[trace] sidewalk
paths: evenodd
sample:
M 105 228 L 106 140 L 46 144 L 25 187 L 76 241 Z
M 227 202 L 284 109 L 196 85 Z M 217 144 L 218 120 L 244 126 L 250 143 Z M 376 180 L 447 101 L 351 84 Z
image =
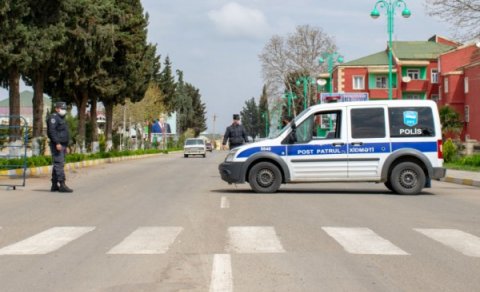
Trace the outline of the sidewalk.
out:
M 457 170 L 447 169 L 446 175 L 445 178 L 441 179 L 441 181 L 459 184 L 465 185 L 472 186 L 480 187 L 480 172 L 466 171 L 461 171 Z

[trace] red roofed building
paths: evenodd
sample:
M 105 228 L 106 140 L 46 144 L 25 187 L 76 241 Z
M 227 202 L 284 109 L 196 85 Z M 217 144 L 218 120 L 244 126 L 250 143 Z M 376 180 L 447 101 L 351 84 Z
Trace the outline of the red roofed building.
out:
M 439 106 L 446 105 L 452 106 L 465 120 L 465 127 L 461 137 L 473 139 L 480 141 L 480 49 L 476 44 L 464 45 L 439 36 L 434 36 L 427 41 L 396 41 L 392 42 L 393 67 L 393 99 L 431 99 L 437 101 Z M 328 87 L 333 83 L 333 92 L 368 93 L 370 99 L 388 99 L 388 49 L 377 53 L 338 65 L 334 69 L 332 76 L 333 82 L 327 80 Z

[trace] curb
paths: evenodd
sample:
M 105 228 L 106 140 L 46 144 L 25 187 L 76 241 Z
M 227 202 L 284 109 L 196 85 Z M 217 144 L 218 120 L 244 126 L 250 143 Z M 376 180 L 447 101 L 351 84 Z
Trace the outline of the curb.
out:
M 137 159 L 146 158 L 156 156 L 164 155 L 162 152 L 157 154 L 153 154 L 137 155 L 130 156 L 116 157 L 101 159 L 81 161 L 81 162 L 66 163 L 64 169 L 67 171 L 99 165 L 104 164 Z M 52 170 L 52 165 L 48 166 L 36 167 L 31 168 L 27 168 L 25 174 L 26 178 L 31 177 L 48 174 L 51 174 Z M 0 176 L 7 176 L 10 178 L 17 178 L 23 176 L 23 169 L 14 169 L 12 170 L 8 170 L 0 171 Z
M 464 179 L 452 177 L 447 176 L 439 181 L 458 184 L 465 185 L 469 186 L 480 187 L 480 181 L 471 179 Z

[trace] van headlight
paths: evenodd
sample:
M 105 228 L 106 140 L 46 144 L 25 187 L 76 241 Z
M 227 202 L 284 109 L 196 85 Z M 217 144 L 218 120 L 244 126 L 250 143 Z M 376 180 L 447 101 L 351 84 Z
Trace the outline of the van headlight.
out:
M 233 161 L 233 160 L 235 156 L 238 151 L 238 149 L 232 149 L 234 150 L 230 150 L 230 151 L 226 157 L 225 160 L 225 162 L 229 162 Z

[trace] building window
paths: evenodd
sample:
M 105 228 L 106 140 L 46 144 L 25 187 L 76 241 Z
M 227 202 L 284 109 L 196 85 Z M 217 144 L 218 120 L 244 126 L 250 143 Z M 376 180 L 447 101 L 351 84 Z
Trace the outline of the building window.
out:
M 438 102 L 440 99 L 438 94 L 432 94 L 431 96 L 431 100 L 436 101 L 434 102 Z
M 464 83 L 465 93 L 468 93 L 469 91 L 469 86 L 467 85 L 469 85 L 468 81 L 468 77 L 465 77 L 464 79 Z
M 420 70 L 418 69 L 407 69 L 407 76 L 408 76 L 413 80 L 419 80 L 420 78 Z
M 387 88 L 387 76 L 377 76 L 376 79 L 376 88 Z
M 468 123 L 469 121 L 469 107 L 467 104 L 465 107 L 465 122 Z
M 436 84 L 438 83 L 438 70 L 436 69 L 432 69 L 431 72 L 431 83 Z
M 424 99 L 423 98 L 421 94 L 408 94 L 404 96 L 403 99 L 416 100 Z
M 448 93 L 448 88 L 449 90 L 448 85 L 449 85 L 448 82 L 448 77 L 445 77 L 444 80 L 444 92 L 447 93 Z
M 364 81 L 364 76 L 353 76 L 353 89 L 356 90 L 363 90 L 365 88 Z

